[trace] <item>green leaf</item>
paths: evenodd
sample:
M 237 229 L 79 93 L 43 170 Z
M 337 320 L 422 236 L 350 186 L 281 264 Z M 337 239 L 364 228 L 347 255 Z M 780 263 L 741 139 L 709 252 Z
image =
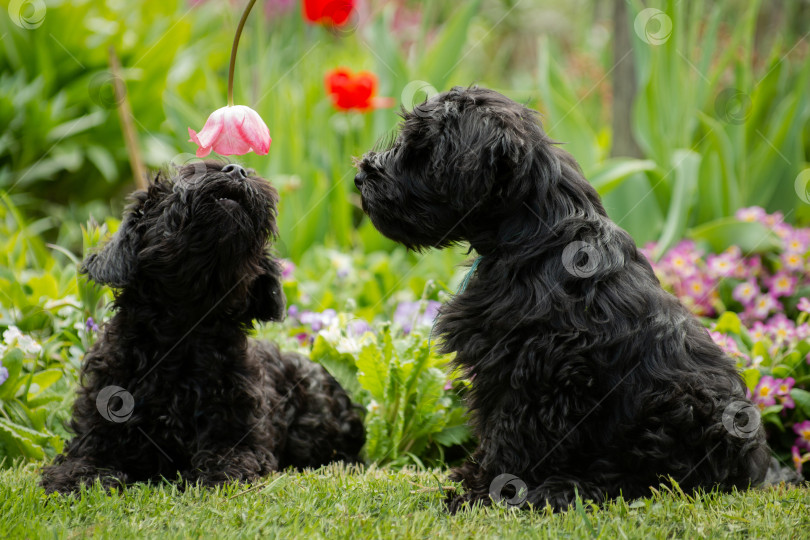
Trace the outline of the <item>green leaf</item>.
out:
M 620 186 L 623 182 L 636 173 L 644 172 L 656 169 L 657 165 L 652 160 L 642 160 L 627 158 L 614 158 L 602 162 L 586 175 L 589 181 L 602 197 Z
M 720 252 L 732 245 L 737 245 L 745 254 L 774 252 L 781 248 L 781 242 L 777 235 L 762 224 L 757 222 L 744 222 L 732 217 L 727 217 L 704 224 L 688 231 L 687 236 L 698 242 L 702 242 L 708 245 L 713 252 Z
M 726 334 L 731 333 L 736 335 L 740 335 L 742 324 L 737 314 L 728 310 L 722 314 L 717 321 L 716 326 L 716 331 Z
M 460 445 L 467 441 L 471 438 L 471 431 L 468 425 L 457 425 L 448 427 L 439 432 L 432 435 L 432 438 L 441 445 L 446 446 Z
M 463 47 L 467 41 L 467 35 L 470 24 L 480 5 L 480 0 L 474 0 L 463 4 L 449 20 L 441 31 L 430 49 L 426 51 L 416 73 L 417 77 L 422 77 L 438 89 L 442 89 L 453 72 L 463 61 L 466 54 Z
M 29 386 L 29 392 L 26 400 L 30 400 L 36 397 L 49 387 L 62 378 L 63 374 L 62 370 L 58 369 L 45 369 L 47 370 L 40 371 L 32 375 L 31 380 L 31 385 L 38 384 L 38 388 L 33 394 Z
M 752 367 L 744 370 L 742 374 L 745 383 L 748 389 L 753 392 L 759 382 L 761 376 L 761 372 L 756 367 Z
M 797 407 L 801 409 L 806 417 L 810 417 L 810 392 L 799 388 L 793 388 L 790 394 L 797 406 Z
M 362 389 L 357 378 L 357 373 L 358 369 L 353 356 L 349 354 L 342 354 L 338 351 L 322 336 L 318 335 L 315 340 L 311 354 L 312 361 L 320 364 L 331 374 L 353 399 L 359 399 L 358 395 Z
M 22 351 L 16 347 L 6 352 L 2 360 L 2 365 L 9 371 L 9 376 L 5 382 L 0 387 L 0 400 L 8 400 L 14 397 L 23 380 L 20 375 L 22 369 L 23 355 Z
M 686 228 L 687 220 L 692 205 L 697 184 L 698 170 L 701 159 L 700 154 L 690 150 L 681 150 L 674 151 L 673 160 L 673 172 L 675 177 L 673 193 L 663 230 L 659 238 L 656 248 L 657 257 L 666 252 L 675 242 L 681 238 Z
M 381 404 L 386 403 L 386 386 L 388 382 L 389 374 L 389 366 L 382 352 L 378 346 L 374 344 L 368 344 L 362 349 L 357 358 L 358 380 L 361 386 L 368 391 L 375 400 Z

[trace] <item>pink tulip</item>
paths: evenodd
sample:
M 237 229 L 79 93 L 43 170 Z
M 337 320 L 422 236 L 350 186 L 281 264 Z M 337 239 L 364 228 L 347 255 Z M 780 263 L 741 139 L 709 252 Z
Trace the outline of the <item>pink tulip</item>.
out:
M 222 107 L 213 112 L 207 120 L 202 130 L 198 133 L 189 127 L 190 140 L 199 146 L 196 153 L 197 157 L 207 156 L 212 150 L 222 155 L 242 155 L 252 151 L 260 155 L 267 155 L 272 140 L 268 128 L 257 112 L 246 106 L 240 105 Z

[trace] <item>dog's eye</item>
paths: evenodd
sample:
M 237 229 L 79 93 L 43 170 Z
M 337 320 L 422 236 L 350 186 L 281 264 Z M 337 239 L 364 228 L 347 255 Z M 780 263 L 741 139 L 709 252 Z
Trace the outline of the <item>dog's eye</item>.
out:
M 394 145 L 397 139 L 398 135 L 398 129 L 393 129 L 379 138 L 375 144 L 372 150 L 373 152 L 378 153 L 384 152 L 390 150 Z

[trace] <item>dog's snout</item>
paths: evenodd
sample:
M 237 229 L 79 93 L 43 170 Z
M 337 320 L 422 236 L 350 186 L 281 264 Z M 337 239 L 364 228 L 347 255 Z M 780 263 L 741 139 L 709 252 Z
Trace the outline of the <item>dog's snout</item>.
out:
M 236 164 L 229 164 L 222 168 L 222 172 L 236 179 L 244 179 L 248 177 L 247 171 L 242 167 Z
M 354 179 L 355 186 L 356 186 L 359 190 L 364 182 L 365 182 L 367 174 L 361 170 L 357 174 Z

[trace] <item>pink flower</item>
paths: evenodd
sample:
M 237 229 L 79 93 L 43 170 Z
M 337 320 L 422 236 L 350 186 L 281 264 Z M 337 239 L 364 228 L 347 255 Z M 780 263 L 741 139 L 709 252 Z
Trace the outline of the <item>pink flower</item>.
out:
M 805 297 L 801 297 L 798 302 L 797 307 L 798 310 L 806 313 L 810 313 L 810 301 L 809 299 Z
M 272 140 L 267 126 L 258 114 L 247 106 L 236 105 L 223 107 L 213 112 L 209 117 L 199 134 L 189 127 L 190 141 L 198 145 L 197 157 L 207 156 L 212 150 L 222 155 L 242 155 L 252 151 L 260 155 L 267 155 Z
M 810 450 L 810 420 L 806 420 L 803 422 L 794 424 L 793 429 L 798 436 L 796 440 L 796 446 Z
M 767 215 L 763 208 L 754 206 L 755 207 L 744 208 L 740 209 L 735 213 L 735 217 L 739 220 L 743 221 L 754 222 L 758 221 L 760 222 L 764 221 Z
M 775 379 L 771 376 L 763 376 L 756 388 L 753 394 L 754 401 L 762 408 L 775 404 L 775 397 L 777 386 Z
M 795 290 L 797 282 L 797 278 L 784 272 L 779 272 L 770 279 L 768 284 L 770 288 L 771 293 L 774 297 L 791 296 Z
M 766 339 L 768 330 L 764 323 L 757 321 L 753 323 L 753 324 L 749 331 L 749 334 L 753 342 L 758 342 Z
M 767 326 L 774 341 L 778 343 L 783 343 L 791 341 L 795 335 L 795 324 L 789 319 L 782 314 L 778 314 L 769 320 Z
M 810 454 L 806 454 L 803 457 L 800 453 L 800 450 L 798 446 L 793 446 L 791 449 L 791 453 L 794 465 L 795 468 L 798 474 L 802 474 L 802 464 L 810 458 Z
M 791 376 L 785 379 L 779 380 L 776 391 L 778 397 L 785 408 L 795 408 L 795 403 L 790 393 L 796 381 Z
M 785 252 L 780 255 L 780 260 L 784 269 L 794 271 L 799 271 L 803 269 L 805 262 L 805 258 L 802 254 L 793 252 Z
M 770 313 L 778 310 L 781 306 L 770 294 L 762 294 L 756 298 L 750 309 L 750 314 L 756 319 L 765 319 Z
M 756 297 L 760 292 L 759 287 L 753 281 L 749 281 L 738 284 L 733 290 L 731 297 L 745 306 L 750 306 Z
M 709 331 L 710 334 L 715 343 L 728 355 L 734 358 L 744 358 L 748 359 L 748 356 L 742 353 L 739 349 L 735 341 L 731 337 L 716 331 Z

